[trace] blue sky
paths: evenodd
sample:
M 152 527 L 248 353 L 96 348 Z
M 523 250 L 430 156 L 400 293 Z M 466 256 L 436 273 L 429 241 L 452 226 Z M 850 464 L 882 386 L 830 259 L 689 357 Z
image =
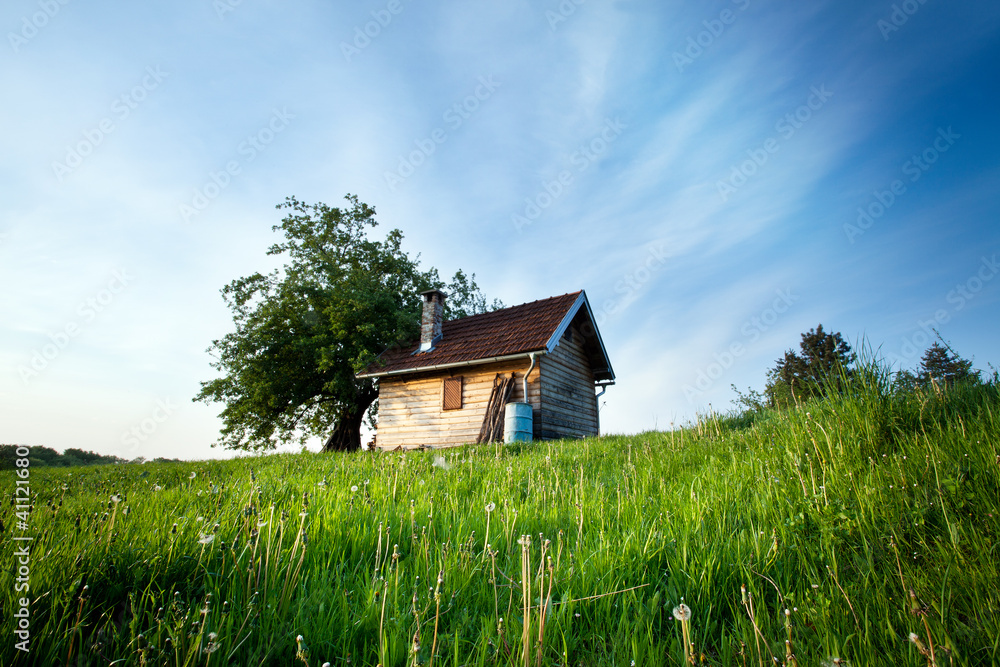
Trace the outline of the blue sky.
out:
M 0 11 L 0 74 L 6 97 L 0 108 L 0 281 L 0 442 L 82 448 L 126 456 L 224 456 L 209 447 L 219 433 L 218 407 L 191 402 L 201 382 L 214 377 L 206 347 L 232 327 L 218 290 L 231 279 L 276 266 L 265 254 L 285 196 L 337 205 L 348 192 L 377 208 L 381 231 L 401 228 L 408 251 L 450 276 L 458 267 L 475 274 L 485 293 L 510 305 L 582 289 L 587 290 L 619 380 L 602 398 L 603 430 L 628 433 L 679 424 L 710 408 L 730 409 L 734 385 L 761 389 L 767 368 L 817 323 L 856 342 L 863 336 L 899 365 L 915 367 L 933 326 L 979 368 L 1000 364 L 996 332 L 1000 323 L 1000 127 L 1000 8 L 987 2 L 667 2 L 574 0 L 489 3 L 385 0 L 345 3 L 196 0 L 153 6 L 77 0 L 9 0 Z

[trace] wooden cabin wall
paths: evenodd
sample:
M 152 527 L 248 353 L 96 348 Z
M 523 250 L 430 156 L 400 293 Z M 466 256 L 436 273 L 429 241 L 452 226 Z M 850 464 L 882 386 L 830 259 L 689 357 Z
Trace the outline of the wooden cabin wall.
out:
M 511 401 L 523 401 L 522 379 L 531 362 L 526 358 L 510 362 L 464 367 L 429 373 L 417 373 L 379 378 L 379 408 L 376 444 L 379 449 L 414 448 L 424 445 L 436 447 L 454 446 L 475 442 L 480 431 L 496 374 L 500 372 L 507 376 L 514 371 L 516 382 Z M 462 408 L 457 410 L 443 410 L 443 379 L 455 376 L 463 376 Z M 528 379 L 528 401 L 533 407 L 534 438 L 540 438 L 539 410 L 540 400 L 540 366 L 537 362 Z
M 540 375 L 541 402 L 540 419 L 536 416 L 536 439 L 576 438 L 599 435 L 599 417 L 594 378 L 582 344 L 584 339 L 577 327 L 573 326 L 568 329 L 570 336 L 563 336 L 553 351 L 540 359 Z

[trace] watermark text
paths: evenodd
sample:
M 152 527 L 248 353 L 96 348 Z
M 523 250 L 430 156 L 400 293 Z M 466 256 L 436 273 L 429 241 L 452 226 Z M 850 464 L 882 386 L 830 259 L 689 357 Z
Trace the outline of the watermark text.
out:
M 207 208 L 233 182 L 233 178 L 241 174 L 243 166 L 252 162 L 274 141 L 277 135 L 284 131 L 295 116 L 283 108 L 282 110 L 274 109 L 268 122 L 256 132 L 246 137 L 237 147 L 237 153 L 243 159 L 234 159 L 227 161 L 223 168 L 217 171 L 210 171 L 204 185 L 194 189 L 193 195 L 190 201 L 179 205 L 179 213 L 184 222 L 189 222 Z
M 760 145 L 746 150 L 747 159 L 731 166 L 729 177 L 717 181 L 716 185 L 719 196 L 725 202 L 753 177 L 781 147 L 781 140 L 788 141 L 820 110 L 834 94 L 823 85 L 811 87 L 805 103 L 778 119 L 774 126 L 775 132 L 779 135 L 770 137 Z
M 21 641 L 15 642 L 15 649 L 29 653 L 30 629 L 30 599 L 26 596 L 30 591 L 30 571 L 31 567 L 30 544 L 33 538 L 24 534 L 29 528 L 31 504 L 29 448 L 20 445 L 15 451 L 15 519 L 15 526 L 22 534 L 13 536 L 14 546 L 15 583 L 14 588 L 15 593 L 23 593 L 26 597 L 19 597 L 16 601 L 14 616 L 15 626 L 14 635 Z
M 844 231 L 850 244 L 854 244 L 857 237 L 862 235 L 876 223 L 907 191 L 907 186 L 903 179 L 894 179 L 885 190 L 876 189 L 873 193 L 873 201 L 857 209 L 858 215 L 855 224 L 844 223 Z M 938 135 L 932 143 L 919 154 L 914 155 L 902 165 L 901 171 L 910 183 L 916 183 L 937 162 L 941 155 L 949 150 L 961 136 L 950 127 L 946 129 L 938 127 Z

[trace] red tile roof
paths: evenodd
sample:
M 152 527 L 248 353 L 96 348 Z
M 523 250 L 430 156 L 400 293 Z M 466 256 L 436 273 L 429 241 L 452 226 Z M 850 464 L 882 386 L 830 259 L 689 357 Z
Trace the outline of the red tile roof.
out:
M 419 340 L 401 348 L 387 350 L 360 375 L 372 377 L 450 364 L 458 364 L 543 350 L 552 336 L 581 295 L 579 291 L 503 309 L 444 322 L 441 338 L 432 350 L 417 354 Z

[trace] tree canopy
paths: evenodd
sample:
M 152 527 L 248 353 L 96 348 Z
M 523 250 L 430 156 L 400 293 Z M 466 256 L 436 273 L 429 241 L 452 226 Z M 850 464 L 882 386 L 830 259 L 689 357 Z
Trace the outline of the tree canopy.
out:
M 950 386 L 958 382 L 972 381 L 977 383 L 980 379 L 980 371 L 973 370 L 971 360 L 966 360 L 945 344 L 935 341 L 923 354 L 916 378 L 917 385 L 928 386 L 933 381 L 946 386 Z
M 62 467 L 128 463 L 128 460 L 112 455 L 103 455 L 75 448 L 68 448 L 61 454 L 52 448 L 41 446 L 31 446 L 28 457 L 31 467 Z M 14 470 L 16 459 L 23 458 L 16 455 L 17 445 L 0 445 L 0 470 Z
M 441 288 L 449 294 L 444 318 L 448 320 L 503 306 L 498 300 L 489 305 L 474 280 L 459 269 L 449 285 L 442 282 L 436 269 L 420 270 L 418 260 L 402 250 L 403 232 L 393 228 L 379 241 L 367 235 L 377 225 L 374 209 L 349 193 L 345 198 L 350 205 L 339 209 L 322 203 L 306 204 L 291 196 L 276 207 L 287 214 L 273 229 L 285 238 L 271 246 L 266 254 L 288 258 L 282 270 L 235 279 L 221 290 L 233 317 L 236 330 L 215 341 L 207 350 L 217 359 L 212 365 L 222 376 L 203 383 L 195 401 L 224 403 L 219 444 L 230 449 L 265 450 L 283 443 L 303 443 L 313 437 L 326 438 L 325 450 L 348 450 L 360 448 L 360 427 L 366 412 L 377 410 L 377 384 L 354 376 L 387 348 L 413 340 L 419 333 L 422 291 Z
M 765 392 L 769 403 L 774 406 L 787 405 L 796 401 L 825 395 L 840 388 L 844 380 L 850 376 L 855 358 L 850 346 L 839 333 L 828 334 L 820 323 L 816 328 L 802 334 L 799 353 L 789 349 L 769 372 Z
M 754 413 L 770 408 L 784 408 L 801 401 L 829 396 L 844 391 L 851 380 L 870 379 L 881 371 L 873 370 L 879 362 L 875 357 L 863 351 L 861 362 L 839 333 L 827 334 L 821 325 L 801 335 L 800 351 L 788 350 L 767 373 L 767 379 L 763 393 L 750 388 L 744 393 L 734 385 L 730 385 L 736 394 L 735 404 L 745 412 Z M 978 384 L 983 382 L 982 371 L 973 369 L 971 360 L 963 359 L 938 333 L 938 340 L 925 350 L 918 367 L 914 369 L 886 370 L 885 377 L 892 391 L 902 393 L 918 391 L 933 386 L 942 388 L 964 383 Z M 999 374 L 993 369 L 993 382 Z

